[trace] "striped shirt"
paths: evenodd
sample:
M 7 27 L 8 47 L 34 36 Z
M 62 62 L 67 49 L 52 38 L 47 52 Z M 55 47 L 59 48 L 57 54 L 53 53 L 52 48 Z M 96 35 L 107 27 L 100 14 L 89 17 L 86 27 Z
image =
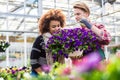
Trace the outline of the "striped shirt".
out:
M 43 36 L 42 37 L 41 35 L 37 37 L 33 44 L 31 53 L 30 58 L 30 63 L 33 71 L 37 68 L 41 67 L 42 65 L 46 65 L 47 64 L 46 55 L 45 49 L 45 45 L 44 41 Z

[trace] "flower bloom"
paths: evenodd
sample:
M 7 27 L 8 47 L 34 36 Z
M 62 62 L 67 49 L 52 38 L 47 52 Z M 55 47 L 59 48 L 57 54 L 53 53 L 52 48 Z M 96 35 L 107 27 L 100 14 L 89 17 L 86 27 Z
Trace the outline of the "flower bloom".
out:
M 56 59 L 56 58 L 60 56 L 58 55 L 64 55 L 64 57 L 68 58 L 69 53 L 80 50 L 81 52 L 82 50 L 86 53 L 87 53 L 91 51 L 93 51 L 101 47 L 100 46 L 98 39 L 98 36 L 90 30 L 86 30 L 83 28 L 76 28 L 74 29 L 64 29 L 58 32 L 57 32 L 50 38 L 49 39 L 46 46 L 46 49 L 48 53 L 52 53 L 54 59 Z

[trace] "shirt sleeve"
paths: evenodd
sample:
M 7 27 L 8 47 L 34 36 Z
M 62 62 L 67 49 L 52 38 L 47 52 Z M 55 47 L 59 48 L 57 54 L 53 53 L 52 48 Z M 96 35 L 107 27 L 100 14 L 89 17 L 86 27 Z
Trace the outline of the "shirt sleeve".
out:
M 44 47 L 45 44 L 44 43 L 42 36 L 38 36 L 40 37 L 37 37 L 33 44 L 31 53 L 30 58 L 30 62 L 32 69 L 35 69 L 42 66 L 44 64 L 46 64 L 46 55 Z
M 102 30 L 100 39 L 100 43 L 104 45 L 108 45 L 109 44 L 111 40 L 111 36 L 109 32 L 106 31 L 108 30 L 106 30 L 104 25 L 100 24 L 99 24 L 95 25 L 95 26 Z

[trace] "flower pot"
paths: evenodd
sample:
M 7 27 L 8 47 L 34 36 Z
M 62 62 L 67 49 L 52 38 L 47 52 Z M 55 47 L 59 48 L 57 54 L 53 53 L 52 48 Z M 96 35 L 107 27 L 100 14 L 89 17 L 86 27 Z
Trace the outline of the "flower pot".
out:
M 69 56 L 71 59 L 75 58 L 79 58 L 83 56 L 83 51 L 77 50 L 79 51 L 74 51 L 74 52 L 69 54 Z

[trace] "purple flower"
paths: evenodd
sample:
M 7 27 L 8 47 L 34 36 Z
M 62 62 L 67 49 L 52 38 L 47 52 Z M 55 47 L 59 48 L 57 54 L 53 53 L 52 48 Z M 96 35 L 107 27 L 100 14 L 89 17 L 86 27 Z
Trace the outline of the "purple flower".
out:
M 42 68 L 44 72 L 49 73 L 51 68 L 49 68 L 51 67 L 47 65 L 43 65 Z
M 81 73 L 82 73 L 90 70 L 96 67 L 101 60 L 101 59 L 100 55 L 98 51 L 93 51 L 95 52 L 91 52 L 93 53 L 88 55 L 84 57 L 83 58 L 82 60 L 84 61 L 78 62 L 77 61 L 76 70 Z
M 11 74 L 15 74 L 16 71 L 14 70 L 10 71 L 13 73 Z
M 64 54 L 65 58 L 68 58 L 68 54 Z
M 61 55 L 64 53 L 62 52 L 64 51 L 60 50 L 57 52 Z
M 70 47 L 69 43 L 66 43 L 65 46 L 65 48 L 69 48 Z
M 53 57 L 54 59 L 58 57 L 58 55 L 64 55 L 64 57 L 68 57 L 69 53 L 73 52 L 80 49 L 80 50 L 84 50 L 85 53 L 92 52 L 90 51 L 94 51 L 99 48 L 100 48 L 100 45 L 97 37 L 98 37 L 97 35 L 90 30 L 85 30 L 84 28 L 80 29 L 81 28 L 76 28 L 74 29 L 68 29 L 60 30 L 60 31 L 55 33 L 48 41 L 46 47 L 47 51 L 52 53 L 53 55 Z

